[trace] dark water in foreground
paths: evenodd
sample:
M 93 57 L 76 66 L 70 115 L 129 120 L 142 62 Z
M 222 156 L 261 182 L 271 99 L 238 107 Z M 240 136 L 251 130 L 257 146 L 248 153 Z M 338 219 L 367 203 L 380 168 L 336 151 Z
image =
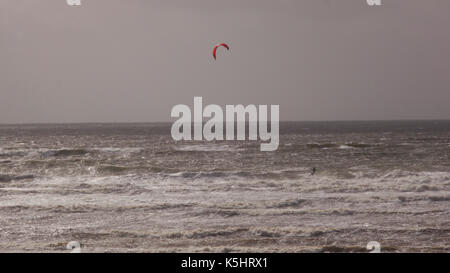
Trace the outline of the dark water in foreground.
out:
M 295 252 L 300 251 L 364 251 L 368 241 L 379 241 L 383 251 L 399 251 L 450 252 L 450 121 L 388 122 L 288 122 L 280 124 L 280 146 L 276 152 L 260 152 L 260 142 L 238 141 L 210 142 L 174 142 L 170 135 L 170 124 L 4 125 L 0 125 L 0 251 L 39 251 L 64 252 L 68 241 L 81 241 L 84 252 L 111 251 L 149 252 L 184 251 L 238 252 L 247 251 Z M 317 167 L 316 175 L 310 176 L 310 167 Z

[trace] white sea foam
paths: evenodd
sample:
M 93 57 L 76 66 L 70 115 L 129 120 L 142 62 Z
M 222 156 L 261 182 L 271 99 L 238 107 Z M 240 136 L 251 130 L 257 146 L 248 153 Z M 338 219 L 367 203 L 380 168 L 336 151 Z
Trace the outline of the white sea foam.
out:
M 235 151 L 240 151 L 244 149 L 228 145 L 220 144 L 195 144 L 193 145 L 178 145 L 174 147 L 175 150 L 180 151 L 204 152 L 216 152 Z
M 351 149 L 354 148 L 347 145 L 341 145 L 340 144 L 339 149 Z
M 7 129 L 0 154 L 0 225 L 2 241 L 0 251 L 65 251 L 64 245 L 75 238 L 88 247 L 82 251 L 206 251 L 308 251 L 365 251 L 365 244 L 372 240 L 387 242 L 386 249 L 393 251 L 448 251 L 449 240 L 450 172 L 448 161 L 448 134 L 440 124 L 419 135 L 407 124 L 400 126 L 375 122 L 366 124 L 363 128 L 346 123 L 333 125 L 318 123 L 308 124 L 308 134 L 304 134 L 303 125 L 290 123 L 281 128 L 289 132 L 281 135 L 280 149 L 272 153 L 260 153 L 258 144 L 253 142 L 175 142 L 159 127 L 135 125 L 111 125 L 35 126 L 31 128 Z M 394 131 L 381 142 L 382 133 L 389 130 Z M 316 173 L 311 175 L 311 167 L 316 167 Z

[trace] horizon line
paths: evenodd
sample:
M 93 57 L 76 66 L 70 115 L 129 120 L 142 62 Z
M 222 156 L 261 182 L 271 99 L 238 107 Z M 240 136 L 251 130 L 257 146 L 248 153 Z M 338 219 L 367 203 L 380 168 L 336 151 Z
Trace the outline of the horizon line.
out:
M 0 123 L 0 126 L 10 125 L 67 125 L 71 124 L 78 125 L 87 124 L 85 125 L 92 124 L 169 124 L 174 122 L 172 121 L 139 121 L 135 122 L 131 121 L 122 121 L 118 122 L 110 121 L 94 121 L 92 122 L 27 122 L 17 123 L 13 122 L 9 123 Z M 283 123 L 308 122 L 403 122 L 426 121 L 450 121 L 450 118 L 446 119 L 369 119 L 365 120 L 361 119 L 350 120 L 352 119 L 344 120 L 346 119 L 338 120 L 281 120 L 278 122 Z

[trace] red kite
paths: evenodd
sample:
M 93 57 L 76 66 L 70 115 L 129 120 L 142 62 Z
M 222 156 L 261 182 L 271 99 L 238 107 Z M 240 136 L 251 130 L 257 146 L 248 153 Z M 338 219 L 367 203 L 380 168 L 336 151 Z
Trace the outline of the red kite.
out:
M 223 43 L 216 45 L 213 50 L 213 56 L 216 61 L 216 52 L 219 47 L 224 47 L 228 50 L 230 49 L 228 45 L 224 43 Z

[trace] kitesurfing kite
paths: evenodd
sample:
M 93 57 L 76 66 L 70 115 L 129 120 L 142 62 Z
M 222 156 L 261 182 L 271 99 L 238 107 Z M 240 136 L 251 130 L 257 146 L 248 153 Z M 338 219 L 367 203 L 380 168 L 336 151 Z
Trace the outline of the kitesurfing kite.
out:
M 220 47 L 224 47 L 228 50 L 230 49 L 228 45 L 224 43 L 223 43 L 216 45 L 213 50 L 213 56 L 216 61 L 216 53 L 218 48 Z

